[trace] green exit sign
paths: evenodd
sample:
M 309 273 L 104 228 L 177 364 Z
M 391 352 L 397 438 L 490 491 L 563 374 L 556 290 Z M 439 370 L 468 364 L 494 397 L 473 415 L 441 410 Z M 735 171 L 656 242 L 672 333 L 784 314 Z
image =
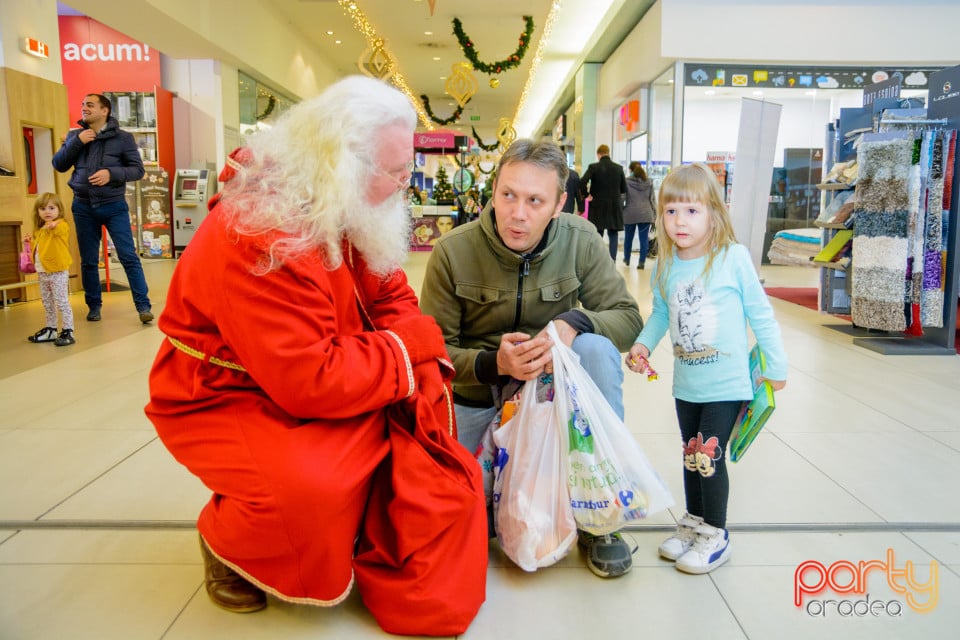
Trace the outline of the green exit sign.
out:
M 470 121 L 480 121 L 480 119 L 481 119 L 479 115 L 471 115 L 470 117 Z

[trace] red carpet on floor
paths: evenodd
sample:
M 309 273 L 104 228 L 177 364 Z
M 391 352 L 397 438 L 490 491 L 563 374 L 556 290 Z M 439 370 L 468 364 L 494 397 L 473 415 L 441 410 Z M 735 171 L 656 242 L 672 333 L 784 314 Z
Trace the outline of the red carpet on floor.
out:
M 814 310 L 818 310 L 818 290 L 814 288 L 767 287 L 765 290 L 768 296 L 776 298 Z M 957 324 L 955 346 L 958 354 L 960 354 L 960 305 L 958 305 Z M 851 320 L 850 316 L 841 316 L 839 315 L 835 317 Z

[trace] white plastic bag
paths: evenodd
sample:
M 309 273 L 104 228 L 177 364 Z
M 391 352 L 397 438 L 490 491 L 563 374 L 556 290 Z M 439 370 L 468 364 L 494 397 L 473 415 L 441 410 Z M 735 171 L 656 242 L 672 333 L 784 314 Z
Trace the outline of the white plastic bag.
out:
M 516 413 L 492 433 L 493 439 L 498 448 L 493 495 L 493 505 L 498 541 L 503 552 L 522 569 L 529 572 L 556 563 L 571 550 L 577 539 L 577 531 L 566 488 L 562 430 L 556 419 L 553 400 L 544 397 L 547 383 L 551 385 L 550 376 L 542 376 L 537 380 L 528 381 L 522 389 Z
M 558 418 L 567 428 L 563 430 L 565 450 L 569 452 L 567 473 L 571 508 L 578 528 L 599 535 L 617 531 L 627 524 L 673 506 L 674 501 L 666 485 L 656 472 L 638 444 L 579 362 L 579 357 L 561 341 L 552 322 L 548 326 L 548 333 L 554 342 L 553 351 L 554 380 L 556 389 L 555 408 Z

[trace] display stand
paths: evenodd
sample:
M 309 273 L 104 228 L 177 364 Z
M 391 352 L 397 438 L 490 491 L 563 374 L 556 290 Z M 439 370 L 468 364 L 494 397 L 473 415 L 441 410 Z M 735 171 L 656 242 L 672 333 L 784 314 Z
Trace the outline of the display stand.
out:
M 958 243 L 960 236 L 960 164 L 960 154 L 955 153 L 952 168 L 953 177 L 949 201 L 949 209 L 944 211 L 945 217 L 943 244 L 945 248 L 943 270 L 944 277 L 942 287 L 944 296 L 942 326 L 938 327 L 923 326 L 921 336 L 913 336 L 902 333 L 888 333 L 882 336 L 868 336 L 854 337 L 853 344 L 885 355 L 956 355 L 957 302 L 960 289 L 960 259 Z M 949 129 L 960 129 L 960 92 L 949 88 L 960 86 L 960 67 L 954 67 L 930 75 L 930 105 L 927 111 L 927 119 L 913 123 Z M 952 169 L 945 163 L 944 172 L 948 173 Z

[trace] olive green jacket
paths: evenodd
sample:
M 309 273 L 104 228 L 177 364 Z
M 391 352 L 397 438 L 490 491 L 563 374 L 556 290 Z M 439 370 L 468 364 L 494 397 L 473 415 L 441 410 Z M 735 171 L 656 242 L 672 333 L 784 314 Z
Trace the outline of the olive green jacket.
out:
M 434 317 L 442 330 L 450 357 L 455 366 L 454 390 L 461 398 L 484 403 L 491 399 L 491 388 L 477 379 L 475 365 L 480 352 L 497 350 L 502 334 L 517 331 L 536 336 L 552 319 L 573 308 L 582 311 L 593 325 L 593 332 L 609 338 L 621 352 L 629 350 L 643 325 L 636 300 L 629 293 L 609 254 L 609 249 L 593 225 L 579 216 L 562 214 L 548 225 L 546 245 L 538 255 L 521 256 L 505 246 L 496 232 L 492 208 L 488 207 L 477 220 L 456 228 L 441 237 L 434 246 L 425 272 L 420 299 L 422 312 Z

